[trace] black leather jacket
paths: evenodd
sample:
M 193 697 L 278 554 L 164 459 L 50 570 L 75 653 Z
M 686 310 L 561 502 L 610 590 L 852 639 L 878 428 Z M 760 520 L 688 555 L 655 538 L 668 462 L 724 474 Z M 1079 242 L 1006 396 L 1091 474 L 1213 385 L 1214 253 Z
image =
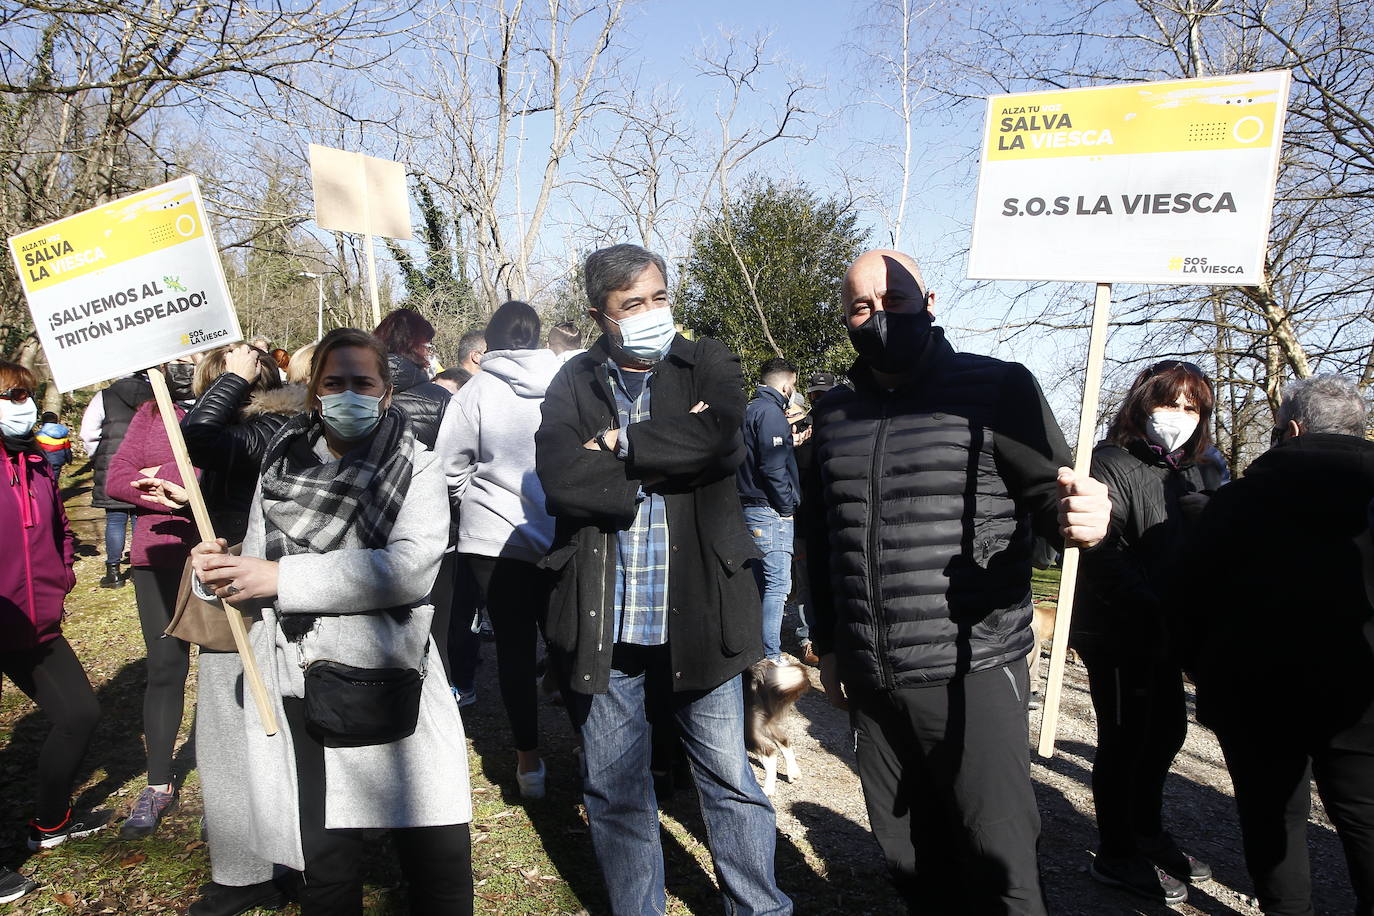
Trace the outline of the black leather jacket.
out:
M 393 390 L 392 404 L 409 418 L 414 435 L 427 447 L 433 450 L 442 416 L 452 394 L 448 390 L 432 382 L 427 372 L 408 359 L 394 354 L 388 357 L 391 371 Z

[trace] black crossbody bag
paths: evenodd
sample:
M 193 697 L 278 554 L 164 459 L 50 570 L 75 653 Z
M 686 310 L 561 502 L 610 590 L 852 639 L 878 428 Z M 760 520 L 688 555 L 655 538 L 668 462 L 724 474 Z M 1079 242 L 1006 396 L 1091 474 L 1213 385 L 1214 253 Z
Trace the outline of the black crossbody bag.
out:
M 427 643 L 420 668 L 361 668 L 330 660 L 317 660 L 305 665 L 303 661 L 306 725 L 310 734 L 325 747 L 356 747 L 386 744 L 408 737 L 416 731 L 428 652 Z

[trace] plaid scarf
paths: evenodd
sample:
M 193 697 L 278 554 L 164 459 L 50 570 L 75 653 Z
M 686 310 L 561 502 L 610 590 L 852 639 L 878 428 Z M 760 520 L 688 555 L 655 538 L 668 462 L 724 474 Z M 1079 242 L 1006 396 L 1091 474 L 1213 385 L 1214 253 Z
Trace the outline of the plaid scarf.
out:
M 337 463 L 322 463 L 312 448 L 323 431 L 323 423 L 315 412 L 298 414 L 288 421 L 272 440 L 264 457 L 261 484 L 264 505 L 265 553 L 268 560 L 301 553 L 324 553 L 350 546 L 377 549 L 385 547 L 412 480 L 414 440 L 408 421 L 394 406 L 386 411 L 369 442 L 344 454 Z M 284 615 L 280 621 L 289 638 L 299 641 L 318 621 L 314 615 Z M 392 614 L 409 614 L 409 608 L 397 608 Z

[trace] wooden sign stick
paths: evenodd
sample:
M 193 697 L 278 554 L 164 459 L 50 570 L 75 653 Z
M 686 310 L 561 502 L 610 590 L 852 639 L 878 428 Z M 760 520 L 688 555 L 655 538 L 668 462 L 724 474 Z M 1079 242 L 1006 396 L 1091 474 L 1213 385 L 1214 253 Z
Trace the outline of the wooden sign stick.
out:
M 184 487 L 187 491 L 192 512 L 201 541 L 215 541 L 215 536 L 200 486 L 192 465 L 177 418 L 175 408 L 163 373 L 157 368 L 148 369 L 148 377 L 152 385 L 159 409 Z M 244 670 L 244 679 L 255 701 L 261 722 L 267 735 L 275 735 L 278 730 L 277 722 L 248 639 L 241 614 L 227 603 L 222 602 Z
M 1079 548 L 1067 547 L 1064 552 L 1061 581 L 1052 641 L 1050 663 L 1037 752 L 1046 759 L 1053 756 L 1063 677 L 1066 662 L 1071 619 L 1079 564 Z M 1111 301 L 1111 284 L 1097 283 L 1086 375 L 1074 466 L 1075 475 L 1079 481 L 1089 476 L 1097 422 L 1097 414 Z
M 370 197 L 366 166 L 366 158 L 361 155 L 357 156 L 364 226 L 366 230 L 364 235 L 367 259 L 372 320 L 374 329 L 381 321 L 376 265 Z

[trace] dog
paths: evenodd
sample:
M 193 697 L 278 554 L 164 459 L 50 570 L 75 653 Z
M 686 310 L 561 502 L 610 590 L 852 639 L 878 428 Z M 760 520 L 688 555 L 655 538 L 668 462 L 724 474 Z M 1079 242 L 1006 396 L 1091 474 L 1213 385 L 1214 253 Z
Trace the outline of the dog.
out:
M 775 793 L 779 755 L 784 759 L 787 781 L 796 784 L 801 775 L 783 720 L 801 695 L 809 690 L 811 686 L 804 667 L 790 658 L 777 663 L 765 658 L 753 664 L 745 674 L 745 737 L 748 750 L 758 758 L 764 768 L 765 776 L 762 786 L 764 793 L 770 797 Z

